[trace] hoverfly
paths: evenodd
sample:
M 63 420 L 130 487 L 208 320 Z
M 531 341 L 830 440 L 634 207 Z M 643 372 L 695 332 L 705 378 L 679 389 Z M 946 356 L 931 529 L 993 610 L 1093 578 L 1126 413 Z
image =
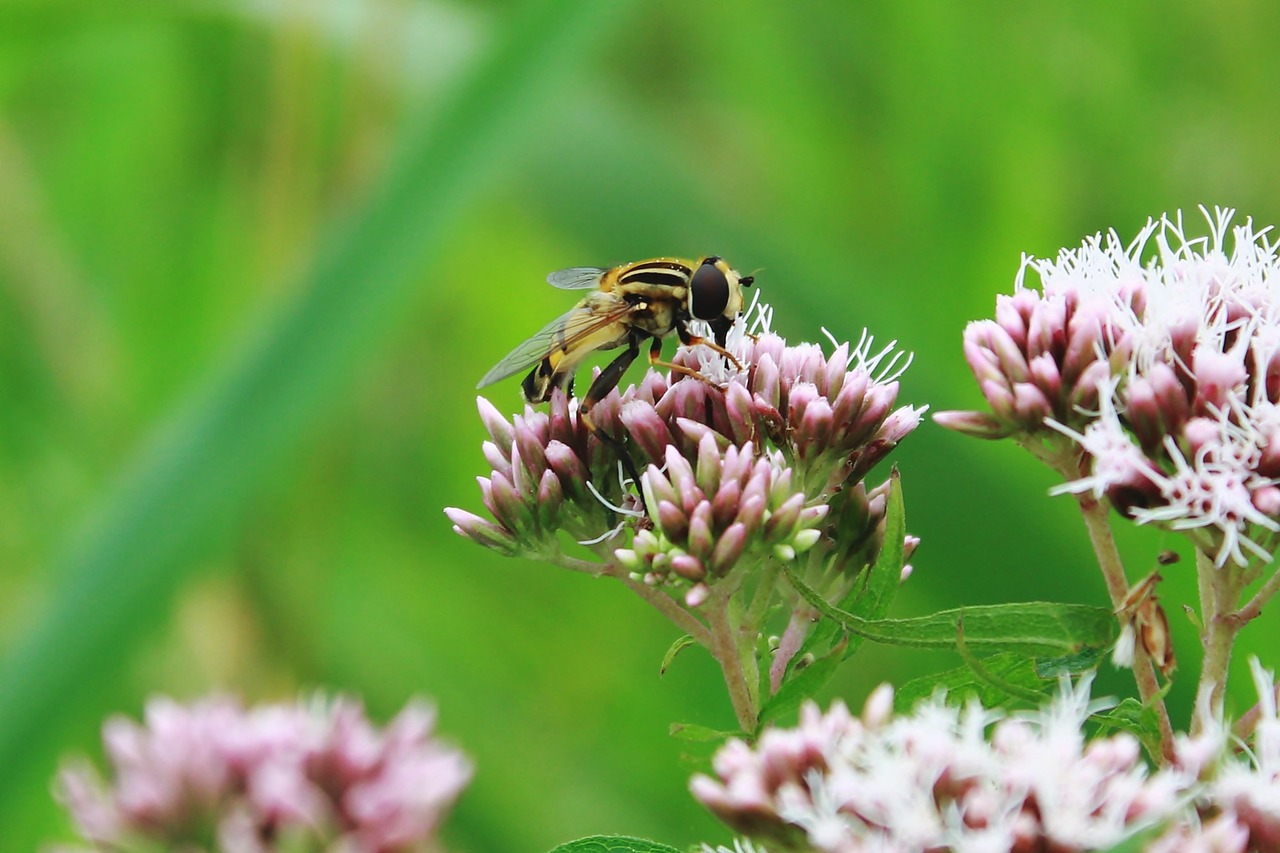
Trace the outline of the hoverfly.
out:
M 547 282 L 565 290 L 593 290 L 576 305 L 515 348 L 483 377 L 476 387 L 485 387 L 533 366 L 522 385 L 523 397 L 530 403 L 546 402 L 557 387 L 571 394 L 576 369 L 592 351 L 627 347 L 597 375 L 580 403 L 579 414 L 594 431 L 587 413 L 615 387 L 648 338 L 650 363 L 702 379 L 701 374 L 690 368 L 660 360 L 663 338 L 674 330 L 684 345 L 704 344 L 741 367 L 737 359 L 724 348 L 727 333 L 743 309 L 742 287 L 752 285 L 754 276 L 741 276 L 716 255 L 695 261 L 672 258 L 656 258 L 609 268 L 577 267 L 550 273 Z M 712 329 L 714 342 L 693 334 L 688 327 L 692 320 L 706 321 Z

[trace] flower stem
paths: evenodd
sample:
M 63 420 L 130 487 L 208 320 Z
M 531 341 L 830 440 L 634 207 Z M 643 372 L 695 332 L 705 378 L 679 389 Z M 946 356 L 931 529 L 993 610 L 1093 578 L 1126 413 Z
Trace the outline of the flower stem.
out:
M 1118 611 L 1124 604 L 1129 592 L 1129 586 L 1108 519 L 1109 506 L 1097 500 L 1087 493 L 1079 493 L 1076 498 L 1113 607 Z M 1168 763 L 1174 759 L 1172 726 L 1151 661 L 1145 649 L 1139 643 L 1134 655 L 1133 670 L 1141 701 L 1155 712 L 1159 729 L 1161 757 Z
M 777 560 L 769 559 L 762 570 L 754 592 L 751 604 L 745 619 L 745 624 L 756 627 L 762 623 L 777 590 L 777 582 L 781 569 L 781 565 Z
M 758 722 L 758 708 L 743 668 L 741 655 L 736 641 L 738 633 L 733 624 L 730 614 L 731 598 L 716 590 L 704 605 L 710 627 L 711 643 L 708 648 L 720 665 L 739 726 L 744 734 L 750 737 L 754 735 Z
M 1250 600 L 1237 614 L 1239 620 L 1242 626 L 1256 618 L 1261 614 L 1263 606 L 1280 590 L 1280 570 L 1277 570 L 1267 579 Z
M 558 553 L 539 558 L 558 566 L 566 569 L 596 576 L 611 574 L 611 566 L 607 563 L 598 563 Z
M 708 627 L 664 592 L 641 581 L 634 580 L 619 566 L 617 572 L 610 571 L 611 575 L 622 581 L 625 585 L 666 617 L 703 647 L 712 649 L 714 640 Z
M 661 613 L 701 645 L 709 649 L 712 645 L 711 633 L 705 625 L 664 592 L 632 578 L 625 568 L 611 561 L 597 563 L 561 554 L 547 557 L 549 562 L 567 569 L 597 576 L 606 575 L 617 579 Z
M 1197 550 L 1196 559 L 1201 599 L 1203 628 L 1202 643 L 1204 654 L 1191 730 L 1193 737 L 1222 718 L 1224 696 L 1232 648 L 1236 637 L 1244 623 L 1240 615 L 1245 611 L 1236 612 L 1234 608 L 1239 592 L 1237 570 L 1231 566 L 1217 567 L 1211 557 L 1203 551 Z

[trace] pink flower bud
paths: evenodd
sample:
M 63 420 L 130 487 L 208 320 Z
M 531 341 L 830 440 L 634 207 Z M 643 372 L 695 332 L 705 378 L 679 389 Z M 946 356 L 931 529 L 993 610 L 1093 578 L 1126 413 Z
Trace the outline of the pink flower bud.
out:
M 729 480 L 745 481 L 751 474 L 753 467 L 758 467 L 754 455 L 755 448 L 753 442 L 748 442 L 739 448 L 731 446 L 724 449 L 724 456 L 722 464 L 721 477 L 722 481 Z
M 1252 492 L 1252 500 L 1255 507 L 1264 515 L 1274 518 L 1280 518 L 1280 489 L 1273 485 L 1269 485 L 1257 489 Z
M 1228 394 L 1242 387 L 1248 375 L 1246 369 L 1238 356 L 1232 353 L 1224 353 L 1204 345 L 1198 345 L 1194 351 L 1192 369 L 1197 384 L 1195 408 L 1196 412 L 1203 412 L 1209 406 L 1219 409 L 1225 408 L 1228 403 Z
M 1022 382 L 1014 385 L 1014 407 L 1018 420 L 1030 430 L 1038 428 L 1046 418 L 1051 417 L 1053 413 L 1052 406 L 1041 390 L 1031 383 Z
M 697 504 L 690 516 L 688 535 L 688 548 L 691 553 L 701 558 L 709 557 L 714 547 L 715 541 L 713 529 L 712 509 L 709 501 L 703 500 Z
M 964 357 L 977 382 L 993 382 L 1001 384 L 1008 384 L 1009 380 L 1003 373 L 997 356 L 983 341 L 982 336 L 985 332 L 983 324 L 990 321 L 981 321 L 971 324 L 966 328 L 963 344 Z
M 552 518 L 563 501 L 563 491 L 559 480 L 553 471 L 545 470 L 539 484 L 536 510 L 542 519 Z
M 694 581 L 701 581 L 706 575 L 706 570 L 701 560 L 691 555 L 683 554 L 672 557 L 671 562 L 671 567 L 674 572 L 687 580 Z
M 1062 358 L 1061 374 L 1064 384 L 1071 385 L 1078 381 L 1089 367 L 1098 361 L 1099 354 L 1106 351 L 1103 333 L 1110 308 L 1098 301 L 1080 305 L 1070 319 L 1067 331 L 1066 348 Z
M 552 440 L 544 451 L 548 467 L 554 472 L 563 485 L 568 485 L 570 493 L 576 493 L 580 490 L 576 487 L 584 483 L 589 478 L 585 467 L 580 459 L 569 446 L 557 440 Z
M 1027 291 L 1021 291 L 1015 296 L 1001 294 L 996 297 L 995 320 L 1015 344 L 1022 348 L 1026 347 L 1028 326 L 1027 319 L 1036 302 L 1028 306 L 1026 296 L 1034 296 Z
M 698 487 L 690 462 L 684 458 L 674 446 L 668 446 L 666 456 L 667 469 L 666 476 L 679 497 L 679 504 L 686 513 L 692 513 L 694 507 L 703 497 L 702 492 Z
M 799 513 L 804 504 L 805 498 L 804 493 L 797 493 L 785 501 L 765 522 L 763 530 L 766 538 L 773 541 L 787 540 L 793 535 L 799 520 Z
M 778 367 L 773 358 L 768 354 L 758 355 L 752 374 L 753 405 L 761 409 L 762 403 L 770 409 L 777 410 L 780 399 L 780 380 Z
M 1062 396 L 1062 380 L 1055 360 L 1049 353 L 1044 353 L 1033 358 L 1028 362 L 1032 381 L 1050 401 L 1055 401 L 1055 414 L 1058 414 L 1056 401 L 1060 400 Z
M 720 485 L 721 479 L 722 460 L 720 447 L 710 433 L 702 437 L 698 443 L 695 476 L 700 490 L 703 494 L 710 495 L 715 494 Z
M 829 399 L 835 398 L 838 394 L 846 377 L 850 361 L 849 346 L 847 342 L 837 346 L 831 356 L 827 358 L 820 373 L 815 382 L 822 394 Z
M 748 539 L 748 526 L 741 522 L 735 522 L 727 527 L 717 541 L 708 561 L 712 572 L 718 576 L 724 576 L 736 563 L 742 554 Z
M 1126 414 L 1143 449 L 1150 452 L 1161 446 L 1165 434 L 1155 390 L 1150 382 L 1143 378 L 1131 380 L 1128 386 L 1128 394 L 1126 404 Z
M 989 381 L 980 382 L 980 389 L 997 419 L 1008 422 L 1017 422 L 1014 397 L 1011 386 L 1002 382 L 998 383 Z
M 1102 384 L 1110 379 L 1110 367 L 1108 363 L 1103 361 L 1094 361 L 1086 367 L 1082 373 L 1076 377 L 1070 393 L 1069 401 L 1073 410 L 1078 411 L 1092 411 L 1098 409 L 1100 388 Z
M 680 507 L 665 500 L 659 500 L 656 505 L 656 521 L 665 535 L 674 540 L 681 540 L 688 534 L 688 517 Z
M 1183 431 L 1183 438 L 1192 456 L 1199 454 L 1202 448 L 1206 445 L 1219 440 L 1221 429 L 1217 422 L 1207 417 L 1196 417 L 1187 421 Z
M 499 447 L 509 447 L 515 439 L 511 424 L 499 413 L 492 403 L 482 396 L 478 396 L 476 401 L 482 423 L 485 427 L 495 445 Z
M 932 414 L 934 422 L 945 428 L 953 430 L 972 437 L 991 440 L 1004 438 L 1013 433 L 1011 427 L 988 413 L 972 411 L 943 411 Z
M 487 503 L 488 507 L 498 521 L 502 523 L 507 529 L 517 533 L 528 530 L 532 523 L 527 504 L 517 492 L 511 482 L 501 475 L 495 473 L 489 480 L 490 499 Z
M 704 604 L 710 596 L 710 587 L 705 583 L 695 583 L 688 591 L 685 595 L 685 605 L 691 608 L 697 608 Z
M 1146 374 L 1146 381 L 1150 384 L 1160 411 L 1160 417 L 1166 431 L 1172 434 L 1180 430 L 1190 414 L 1190 405 L 1187 398 L 1186 391 L 1173 368 L 1163 362 L 1156 362 L 1151 365 Z
M 1030 319 L 1025 347 L 1029 361 L 1038 358 L 1047 358 L 1056 365 L 1056 359 L 1062 355 L 1066 347 L 1067 333 L 1067 326 L 1065 306 L 1059 299 L 1042 299 L 1036 304 Z
M 821 398 L 811 402 L 805 408 L 804 415 L 798 424 L 795 435 L 795 443 L 802 457 L 808 457 L 823 452 L 830 444 L 833 425 L 832 410 L 826 400 Z
M 666 423 L 658 414 L 653 405 L 637 400 L 630 400 L 620 407 L 620 419 L 631 437 L 640 447 L 651 461 L 660 461 L 664 459 L 667 447 L 676 443 Z
M 737 444 L 742 444 L 753 439 L 756 431 L 752 394 L 743 383 L 732 382 L 725 391 L 725 403 L 730 439 Z
M 712 500 L 712 512 L 714 522 L 717 528 L 723 529 L 732 523 L 738 512 L 742 493 L 742 485 L 740 480 L 735 479 L 723 482 Z
M 493 470 L 500 472 L 509 477 L 510 475 L 510 461 L 509 457 L 510 445 L 508 445 L 505 452 L 501 450 L 491 441 L 485 441 L 482 445 L 482 452 L 486 460 Z

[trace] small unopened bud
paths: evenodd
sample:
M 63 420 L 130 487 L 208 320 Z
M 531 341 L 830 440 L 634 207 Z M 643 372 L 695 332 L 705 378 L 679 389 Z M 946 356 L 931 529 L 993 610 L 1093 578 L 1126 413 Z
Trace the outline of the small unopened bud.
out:
M 455 532 L 487 547 L 506 553 L 514 553 L 517 549 L 515 539 L 501 527 L 467 511 L 451 507 L 444 510 L 452 524 Z
M 989 413 L 974 411 L 943 411 L 932 414 L 934 422 L 941 426 L 972 437 L 990 440 L 1000 439 L 1010 436 L 1014 430 L 1007 422 L 1003 422 Z
M 705 577 L 706 571 L 701 560 L 691 555 L 682 554 L 671 557 L 671 567 L 674 572 L 687 580 L 700 581 Z
M 882 683 L 871 692 L 866 700 L 861 717 L 864 724 L 869 728 L 875 729 L 885 724 L 891 719 L 893 710 L 894 688 L 890 683 Z

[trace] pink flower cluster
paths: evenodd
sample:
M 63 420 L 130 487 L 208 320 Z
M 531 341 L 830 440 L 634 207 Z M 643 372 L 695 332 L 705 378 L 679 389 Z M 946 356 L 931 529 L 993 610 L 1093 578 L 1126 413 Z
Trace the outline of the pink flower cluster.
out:
M 114 850 L 147 849 L 217 850 L 259 853 L 281 850 L 346 851 L 350 853 L 405 853 L 437 850 L 436 831 L 446 812 L 470 779 L 471 765 L 460 752 L 432 738 L 434 715 L 425 705 L 411 703 L 382 731 L 368 721 L 360 704 L 343 698 L 245 708 L 228 697 L 214 697 L 187 706 L 162 697 L 148 702 L 143 724 L 120 717 L 108 720 L 102 733 L 111 775 L 106 782 L 85 762 L 65 768 L 58 778 L 57 791 L 87 841 Z
M 743 368 L 702 347 L 680 347 L 674 361 L 707 379 L 650 370 L 639 385 L 611 393 L 592 408 L 591 419 L 610 442 L 587 430 L 573 401 L 557 392 L 545 414 L 530 407 L 508 422 L 485 399 L 478 403 L 490 437 L 483 449 L 493 471 L 479 483 L 493 522 L 456 507 L 445 510 L 458 533 L 502 552 L 554 559 L 560 553 L 562 532 L 652 583 L 682 585 L 690 607 L 705 599 L 708 584 L 729 574 L 743 556 L 773 556 L 789 561 L 816 544 L 827 565 L 856 572 L 873 560 L 880 544 L 884 509 L 883 489 L 868 490 L 861 481 L 919 422 L 923 408 L 895 407 L 902 357 L 889 346 L 875 353 L 867 336 L 856 346 L 838 344 L 828 356 L 817 344 L 790 345 L 766 329 L 750 335 L 743 316 L 728 334 L 727 346 Z M 631 484 L 621 477 L 626 459 L 632 462 L 641 482 Z M 768 308 L 756 314 L 767 327 Z
M 1176 821 L 1151 849 L 1155 853 L 1180 853 L 1184 851 L 1204 851 L 1208 853 L 1240 853 L 1280 849 L 1280 718 L 1277 714 L 1275 675 L 1265 670 L 1254 657 L 1250 664 L 1259 699 L 1256 722 L 1247 748 L 1241 755 L 1235 752 L 1233 735 L 1226 727 L 1211 729 L 1196 739 L 1186 739 L 1179 744 L 1179 762 L 1189 771 L 1197 774 L 1202 782 L 1194 800 L 1195 810 L 1182 820 Z
M 694 795 L 734 829 L 747 834 L 828 853 L 854 853 L 867 850 L 1074 851 L 1105 849 L 1167 819 L 1186 800 L 1186 774 L 1176 770 L 1149 772 L 1136 739 L 1126 734 L 1086 742 L 1081 726 L 1091 712 L 1087 680 L 1074 687 L 1066 685 L 1057 699 L 1038 713 L 1002 718 L 974 703 L 956 708 L 938 697 L 905 716 L 891 717 L 892 693 L 887 687 L 873 693 L 862 716 L 857 718 L 838 702 L 825 715 L 812 702 L 803 708 L 797 729 L 766 731 L 754 748 L 732 740 L 714 757 L 715 778 L 696 775 L 690 783 Z
M 1144 762 L 1137 740 L 1125 733 L 1086 739 L 1085 721 L 1108 704 L 1089 700 L 1089 679 L 1063 684 L 1058 695 L 1038 711 L 1004 716 L 973 703 L 949 706 L 941 693 L 906 715 L 892 717 L 892 690 L 886 685 L 873 692 L 859 718 L 837 701 L 825 715 L 812 702 L 803 706 L 796 729 L 767 729 L 754 747 L 732 739 L 714 756 L 714 776 L 698 775 L 691 780 L 692 794 L 737 832 L 790 849 L 811 849 L 825 853 L 952 850 L 966 852 L 1107 850 L 1139 838 L 1150 853 L 1237 853 L 1280 849 L 1280 729 L 1274 675 L 1251 660 L 1259 701 L 1251 739 L 1243 746 L 1225 723 L 1177 741 L 1173 764 L 1154 771 Z
M 1188 532 L 1219 564 L 1267 560 L 1280 536 L 1280 304 L 1280 259 L 1266 229 L 1256 231 L 1250 221 L 1232 227 L 1233 211 L 1221 210 L 1209 218 L 1209 236 L 1187 237 L 1180 218 L 1150 222 L 1128 246 L 1113 232 L 1089 239 L 1078 249 L 1062 251 L 1055 260 L 1025 259 L 1014 294 L 997 298 L 996 318 L 970 324 L 965 333 L 965 354 L 992 411 L 939 413 L 939 423 L 982 437 L 1018 436 L 1032 448 L 1074 442 L 1085 455 L 1084 466 L 1058 465 L 1071 481 L 1058 491 L 1087 492 L 1106 499 L 1139 523 L 1152 522 Z M 1040 291 L 1023 286 L 1028 270 L 1040 277 Z
M 826 505 L 806 506 L 808 496 L 792 487 L 792 470 L 785 466 L 778 451 L 757 458 L 750 440 L 740 448 L 731 446 L 721 453 L 709 432 L 700 440 L 698 456 L 693 464 L 668 445 L 665 471 L 652 464 L 642 477 L 647 506 L 652 507 L 652 529 L 638 531 L 630 548 L 615 551 L 618 561 L 652 585 L 663 584 L 672 574 L 694 584 L 686 594 L 686 603 L 696 607 L 709 593 L 708 581 L 725 577 L 751 545 L 788 562 L 814 545 L 822 534 L 818 527 L 829 511 Z

